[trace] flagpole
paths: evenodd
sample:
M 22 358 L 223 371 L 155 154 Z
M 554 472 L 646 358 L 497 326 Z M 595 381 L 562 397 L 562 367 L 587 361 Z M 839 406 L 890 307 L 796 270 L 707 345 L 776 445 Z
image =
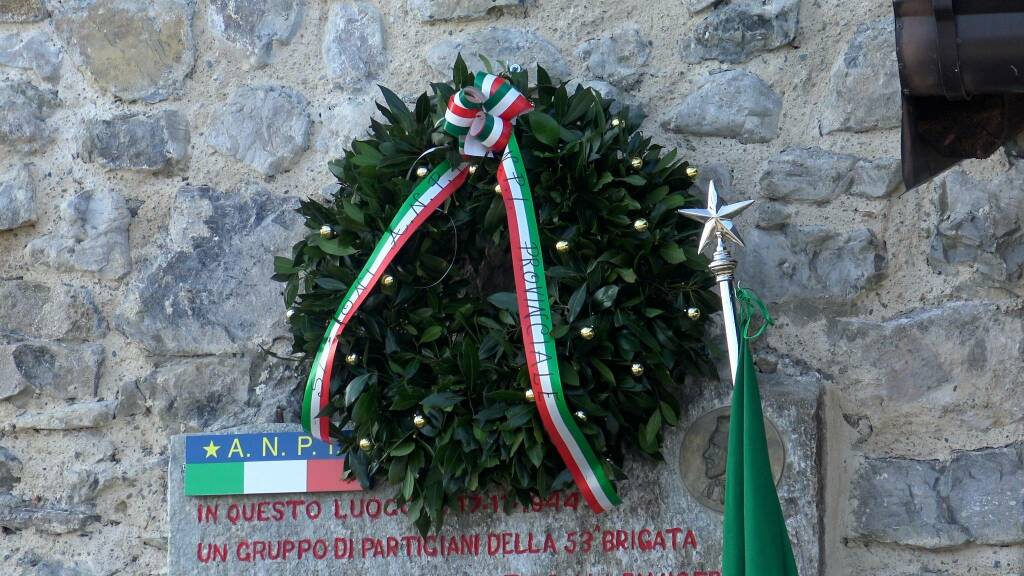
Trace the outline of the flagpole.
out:
M 708 190 L 707 209 L 680 209 L 679 213 L 704 224 L 698 251 L 702 252 L 715 241 L 716 248 L 709 266 L 719 286 L 733 382 L 732 400 L 727 454 L 721 571 L 724 576 L 741 576 L 755 574 L 778 576 L 797 576 L 798 572 L 784 517 L 780 506 L 765 436 L 764 419 L 756 374 L 748 351 L 744 350 L 742 379 L 738 379 L 738 364 L 741 341 L 737 321 L 737 296 L 734 274 L 738 264 L 727 248 L 729 242 L 743 247 L 743 242 L 731 219 L 752 204 L 750 200 L 724 205 L 711 181 Z M 765 312 L 766 323 L 771 321 Z
M 722 309 L 732 379 L 735 386 L 739 359 L 739 348 L 738 325 L 736 313 L 735 272 L 738 264 L 727 248 L 720 232 L 717 235 L 717 248 L 709 265 L 709 269 L 714 273 L 719 287 Z
M 732 380 L 735 387 L 739 358 L 739 340 L 736 305 L 735 271 L 738 264 L 729 251 L 726 241 L 730 241 L 742 247 L 743 241 L 732 222 L 732 217 L 737 215 L 750 206 L 754 200 L 748 200 L 726 205 L 721 201 L 713 180 L 709 182 L 707 205 L 707 209 L 678 209 L 680 214 L 704 224 L 698 251 L 703 252 L 710 244 L 713 237 L 716 242 L 716 248 L 709 266 L 719 286 Z

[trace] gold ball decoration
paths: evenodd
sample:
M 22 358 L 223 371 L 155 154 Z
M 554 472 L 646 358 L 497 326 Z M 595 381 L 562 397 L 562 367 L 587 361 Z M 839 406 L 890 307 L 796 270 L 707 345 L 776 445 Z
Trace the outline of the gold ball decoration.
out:
M 642 363 L 633 363 L 631 366 L 631 371 L 634 377 L 638 377 L 643 376 L 645 369 Z
M 415 414 L 413 418 L 413 423 L 416 428 L 420 429 L 424 428 L 427 424 L 427 419 L 423 415 L 419 414 Z
M 319 231 L 321 237 L 327 239 L 331 239 L 335 237 L 335 233 L 332 227 L 328 225 L 322 225 Z
M 285 314 L 287 319 L 291 319 L 294 315 L 296 312 L 293 308 L 289 308 L 286 312 Z
M 525 399 L 529 402 L 534 402 L 535 400 L 535 394 L 533 390 L 529 389 L 525 391 L 524 395 Z
M 351 353 L 346 356 L 345 360 L 346 364 L 351 366 L 357 364 L 359 357 L 356 353 Z
M 701 319 L 701 312 L 699 308 L 695 307 L 691 307 L 687 309 L 687 314 L 690 319 L 695 321 Z
M 365 452 L 369 452 L 373 450 L 373 445 L 372 441 L 364 437 L 359 440 L 358 444 L 361 451 Z
M 477 171 L 478 167 L 477 165 L 471 165 L 468 169 L 470 175 L 475 175 Z
M 593 327 L 588 326 L 580 329 L 579 332 L 580 336 L 585 340 L 591 340 L 595 337 L 596 333 Z
M 417 177 L 422 178 L 426 176 L 429 172 L 427 168 L 423 166 L 421 166 L 416 169 L 416 173 Z
M 649 225 L 646 219 L 641 218 L 634 221 L 633 224 L 634 229 L 638 232 L 644 232 L 648 229 Z
M 622 122 L 619 118 L 613 118 L 611 121 L 611 125 L 616 128 L 620 126 Z
M 499 195 L 503 192 L 502 191 L 500 184 L 495 184 L 494 189 L 494 193 Z
M 643 166 L 643 162 L 642 158 L 638 157 L 633 157 L 630 161 L 631 166 L 635 169 L 640 170 Z
M 691 179 L 696 179 L 699 175 L 699 171 L 696 167 L 692 166 L 688 166 L 686 169 L 686 176 Z
M 394 285 L 396 281 L 394 277 L 390 274 L 386 274 L 381 278 L 381 282 L 384 287 L 389 287 Z
M 570 243 L 564 240 L 560 240 L 555 244 L 556 251 L 563 254 L 569 252 L 570 248 Z
M 587 420 L 587 416 L 585 412 L 581 410 L 579 410 L 574 413 L 574 415 L 578 420 L 586 422 L 585 421 Z

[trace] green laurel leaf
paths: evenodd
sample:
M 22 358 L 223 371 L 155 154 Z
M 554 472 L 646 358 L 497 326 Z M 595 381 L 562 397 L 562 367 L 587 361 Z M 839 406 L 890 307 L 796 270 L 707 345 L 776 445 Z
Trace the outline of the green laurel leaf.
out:
M 561 128 L 556 120 L 543 112 L 535 111 L 526 116 L 528 118 L 535 137 L 548 146 L 557 146 L 560 138 Z

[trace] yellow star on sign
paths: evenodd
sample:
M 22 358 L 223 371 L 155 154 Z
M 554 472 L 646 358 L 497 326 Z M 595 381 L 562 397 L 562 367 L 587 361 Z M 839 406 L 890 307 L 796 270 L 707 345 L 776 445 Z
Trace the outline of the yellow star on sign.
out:
M 218 456 L 217 451 L 219 450 L 220 446 L 214 444 L 214 443 L 211 439 L 209 445 L 203 447 L 206 453 L 205 456 L 207 458 L 212 458 L 210 457 L 217 458 Z

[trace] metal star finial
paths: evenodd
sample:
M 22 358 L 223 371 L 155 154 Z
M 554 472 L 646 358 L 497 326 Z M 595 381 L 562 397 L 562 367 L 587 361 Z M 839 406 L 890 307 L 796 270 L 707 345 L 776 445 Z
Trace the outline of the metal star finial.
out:
M 710 181 L 708 191 L 708 209 L 679 209 L 678 213 L 704 224 L 703 230 L 700 240 L 698 252 L 704 252 L 705 248 L 711 243 L 713 237 L 731 241 L 742 247 L 744 244 L 742 239 L 732 222 L 732 218 L 740 213 L 753 204 L 754 200 L 747 200 L 727 205 L 724 205 L 718 194 L 713 181 Z

